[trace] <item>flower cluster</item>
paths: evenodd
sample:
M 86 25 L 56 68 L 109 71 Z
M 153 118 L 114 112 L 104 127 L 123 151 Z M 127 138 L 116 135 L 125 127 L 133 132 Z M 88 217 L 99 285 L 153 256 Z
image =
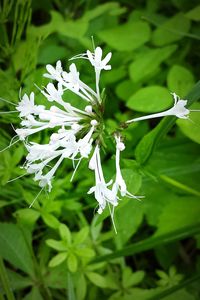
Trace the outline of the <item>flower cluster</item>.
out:
M 128 191 L 120 169 L 120 154 L 126 148 L 119 133 L 115 133 L 113 137 L 116 147 L 116 172 L 115 179 L 108 182 L 105 181 L 102 167 L 100 154 L 102 145 L 103 123 L 103 117 L 102 100 L 99 85 L 100 75 L 102 70 L 110 70 L 112 66 L 108 64 L 111 58 L 111 52 L 102 59 L 102 49 L 98 46 L 93 53 L 87 50 L 87 52 L 73 57 L 72 60 L 81 58 L 89 61 L 93 67 L 95 72 L 95 81 L 96 85 L 95 90 L 90 87 L 80 79 L 80 75 L 74 62 L 69 67 L 69 72 L 64 71 L 59 60 L 54 68 L 51 64 L 46 66 L 47 72 L 44 76 L 52 80 L 41 92 L 46 98 L 49 103 L 50 108 L 40 105 L 35 104 L 34 93 L 32 92 L 29 97 L 26 93 L 16 108 L 21 119 L 21 128 L 15 130 L 20 140 L 24 141 L 28 154 L 26 158 L 25 168 L 29 174 L 34 174 L 34 180 L 39 182 L 39 186 L 43 188 L 47 187 L 50 193 L 52 186 L 52 180 L 58 168 L 65 158 L 70 159 L 74 168 L 73 177 L 82 159 L 89 158 L 89 169 L 94 172 L 95 181 L 95 185 L 89 189 L 88 194 L 93 194 L 98 203 L 98 212 L 100 215 L 108 204 L 109 210 L 111 205 L 113 209 L 118 205 L 120 197 L 140 198 L 140 196 L 133 195 Z M 188 118 L 189 110 L 186 108 L 187 100 L 181 100 L 174 92 L 173 96 L 175 101 L 174 106 L 166 111 L 133 119 L 126 122 L 128 124 L 134 122 L 157 117 L 162 117 L 168 115 L 174 115 L 180 118 Z M 63 99 L 64 94 L 67 90 L 79 96 L 85 105 L 83 110 L 74 106 Z M 48 130 L 49 136 L 49 140 L 47 144 L 40 144 L 29 141 L 29 136 L 44 130 Z
M 102 60 L 102 49 L 98 46 L 92 54 L 89 50 L 85 53 L 74 57 L 73 59 L 82 58 L 87 59 L 94 68 L 96 80 L 96 87 L 95 91 L 81 80 L 75 64 L 73 62 L 69 67 L 69 72 L 64 71 L 60 61 L 57 62 L 56 67 L 50 65 L 46 65 L 47 73 L 43 75 L 51 80 L 55 83 L 48 83 L 46 87 L 41 92 L 51 104 L 49 110 L 43 105 L 36 105 L 33 91 L 29 96 L 25 94 L 18 105 L 17 110 L 21 119 L 21 128 L 15 130 L 20 140 L 24 141 L 28 153 L 25 166 L 27 173 L 34 175 L 34 180 L 39 182 L 41 188 L 47 187 L 50 193 L 52 186 L 52 180 L 56 171 L 64 159 L 67 158 L 71 160 L 74 167 L 73 177 L 82 159 L 91 156 L 88 167 L 94 171 L 95 179 L 95 184 L 88 192 L 88 194 L 94 193 L 99 206 L 98 211 L 99 215 L 107 205 L 117 206 L 118 202 L 120 196 L 136 197 L 128 192 L 120 170 L 120 153 L 125 147 L 119 134 L 115 134 L 114 138 L 116 145 L 116 179 L 107 183 L 105 181 L 102 168 L 100 155 L 102 126 L 102 101 L 100 93 L 99 84 L 101 70 L 110 70 L 111 66 L 107 63 L 111 60 L 111 53 L 108 53 Z M 68 102 L 63 100 L 63 93 L 68 90 L 79 96 L 86 104 L 84 110 L 75 107 Z M 48 130 L 49 134 L 49 142 L 46 144 L 39 144 L 28 140 L 30 136 L 43 130 Z M 94 150 L 92 156 L 93 144 Z

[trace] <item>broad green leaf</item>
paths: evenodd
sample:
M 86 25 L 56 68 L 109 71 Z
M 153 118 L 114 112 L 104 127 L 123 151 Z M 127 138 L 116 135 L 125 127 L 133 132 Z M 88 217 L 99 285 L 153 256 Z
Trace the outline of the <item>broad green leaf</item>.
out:
M 191 112 L 190 115 L 189 119 L 186 120 L 180 119 L 176 122 L 179 127 L 184 134 L 193 141 L 199 144 L 200 144 L 200 111 L 196 112 Z M 190 108 L 195 110 L 200 110 L 200 104 L 198 103 L 194 103 Z
M 146 87 L 142 88 L 130 97 L 127 103 L 127 106 L 132 109 L 137 111 L 149 113 L 158 112 L 162 111 L 168 108 L 169 108 L 172 103 L 172 98 L 169 92 L 166 88 L 159 86 L 154 86 Z
M 194 78 L 193 74 L 189 70 L 182 66 L 178 65 L 173 65 L 169 71 L 167 78 L 167 83 L 168 87 L 171 92 L 175 92 L 178 96 L 183 97 L 187 94 L 194 84 Z
M 37 62 L 40 64 L 51 64 L 59 60 L 66 58 L 67 54 L 66 48 L 65 47 L 54 44 L 47 44 L 45 47 L 41 48 L 40 52 L 39 53 Z
M 122 169 L 121 171 L 123 179 L 125 180 L 127 187 L 127 189 L 130 193 L 135 195 L 139 190 L 141 186 L 142 182 L 142 177 L 140 173 L 135 169 Z
M 115 238 L 118 245 L 118 247 L 122 247 L 122 245 L 126 243 L 133 234 L 135 233 L 142 222 L 144 213 L 142 205 L 143 204 L 142 202 L 137 200 L 138 199 L 122 199 L 125 203 L 123 206 L 119 207 L 119 209 L 115 211 L 114 217 L 117 233 L 116 238 Z
M 95 285 L 102 288 L 106 288 L 107 286 L 107 282 L 105 277 L 97 273 L 93 272 L 87 272 L 86 275 L 91 282 Z
M 117 86 L 115 91 L 118 97 L 123 100 L 125 101 L 129 101 L 128 100 L 132 94 L 136 92 L 140 87 L 140 85 L 138 84 L 132 84 L 134 83 L 130 80 L 125 80 L 121 82 L 117 85 Z
M 89 229 L 88 227 L 84 227 L 77 233 L 76 234 L 74 240 L 74 244 L 76 245 L 81 244 L 86 240 L 89 234 Z
M 152 37 L 152 41 L 154 45 L 159 46 L 163 46 L 172 43 L 181 39 L 187 34 L 190 28 L 190 20 L 183 15 L 182 13 L 178 13 L 167 21 L 159 26 L 154 32 Z
M 49 267 L 55 267 L 59 265 L 64 261 L 65 261 L 68 255 L 68 253 L 66 252 L 62 253 L 60 253 L 55 256 L 51 259 L 49 263 Z
M 145 43 L 150 39 L 150 28 L 148 24 L 144 22 L 140 21 L 136 22 L 132 22 L 121 25 L 118 25 L 118 26 L 111 29 L 101 31 L 97 34 L 102 41 L 103 41 L 113 48 L 120 51 L 131 51 L 141 46 Z
M 66 243 L 62 242 L 64 241 L 59 241 L 51 239 L 47 239 L 49 240 L 46 240 L 46 244 L 50 247 L 58 251 L 65 251 L 67 250 L 67 246 Z
M 149 79 L 149 76 L 153 76 L 162 62 L 163 62 L 177 49 L 177 45 L 172 45 L 166 47 L 154 49 L 149 49 L 151 50 L 146 51 L 137 59 L 130 64 L 129 71 L 130 76 L 133 82 L 137 82 L 145 79 Z
M 200 21 L 200 5 L 199 5 L 195 7 L 185 14 L 185 16 L 191 20 L 196 21 Z
M 124 66 L 122 66 L 116 69 L 113 68 L 113 69 L 108 72 L 102 74 L 102 80 L 101 78 L 102 84 L 106 86 L 108 84 L 114 83 L 121 80 L 125 77 L 127 72 Z
M 6 260 L 14 266 L 25 272 L 32 276 L 34 276 L 34 270 L 32 258 L 31 254 L 28 247 L 27 242 L 23 233 L 19 228 L 17 225 L 8 223 L 0 223 L 0 255 Z
M 78 263 L 77 257 L 72 253 L 71 252 L 68 256 L 67 261 L 67 263 L 69 271 L 73 273 L 77 271 Z
M 71 234 L 69 228 L 64 224 L 60 224 L 59 228 L 59 232 L 62 239 L 63 240 L 67 242 L 67 244 L 71 244 Z
M 155 235 L 159 235 L 170 232 L 174 230 L 179 229 L 183 227 L 192 225 L 196 224 L 199 220 L 200 208 L 200 204 L 199 197 L 181 197 L 175 196 L 168 199 L 168 202 L 161 214 L 158 221 L 158 228 L 155 234 Z

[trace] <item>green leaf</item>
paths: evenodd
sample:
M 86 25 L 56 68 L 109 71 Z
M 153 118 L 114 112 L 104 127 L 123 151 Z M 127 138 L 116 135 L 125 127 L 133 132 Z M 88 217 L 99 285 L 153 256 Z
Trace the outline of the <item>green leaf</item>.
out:
M 96 5 L 93 9 L 86 11 L 83 17 L 84 20 L 89 21 L 90 21 L 94 19 L 99 17 L 99 16 L 103 15 L 108 12 L 111 15 L 117 14 L 120 8 L 121 10 L 119 3 L 115 2 L 109 2 L 107 3 L 101 4 L 97 6 Z
M 36 300 L 34 299 L 40 300 L 44 300 L 44 299 L 40 293 L 40 291 L 38 287 L 33 287 L 29 293 L 22 299 L 25 300 Z
M 194 77 L 192 73 L 189 70 L 182 66 L 177 65 L 173 65 L 169 71 L 167 78 L 167 83 L 168 87 L 171 92 L 174 92 L 181 97 L 183 97 L 187 94 L 194 84 Z
M 174 42 L 179 40 L 183 38 L 185 34 L 187 34 L 190 28 L 190 20 L 185 17 L 182 13 L 178 13 L 167 21 L 159 26 L 154 32 L 152 37 L 152 41 L 154 45 L 159 46 L 163 46 Z
M 105 288 L 107 287 L 107 283 L 106 278 L 99 274 L 94 272 L 87 272 L 86 275 L 91 282 L 95 285 L 101 288 Z
M 79 248 L 81 249 L 77 249 L 76 252 L 77 255 L 83 257 L 90 258 L 95 256 L 95 253 L 93 249 L 87 248 Z
M 37 27 L 32 25 L 29 29 L 28 33 L 34 37 L 41 37 L 45 38 L 50 34 L 54 32 L 58 32 L 63 35 L 69 37 L 78 39 L 84 36 L 88 28 L 88 22 L 82 19 L 78 19 L 75 21 L 71 20 L 67 20 L 67 21 L 63 18 L 61 14 L 56 11 L 51 11 L 51 21 L 47 24 L 41 26 L 37 26 Z
M 67 250 L 67 246 L 66 243 L 62 242 L 64 241 L 59 241 L 51 239 L 47 239 L 49 240 L 46 240 L 46 244 L 50 247 L 58 251 L 65 251 Z
M 191 20 L 196 21 L 200 21 L 200 5 L 199 5 L 195 7 L 185 14 L 185 16 Z
M 72 253 L 71 252 L 68 256 L 67 263 L 69 270 L 69 271 L 73 273 L 77 271 L 78 264 L 77 257 Z
M 48 44 L 44 47 L 42 47 L 39 53 L 37 62 L 40 64 L 51 64 L 66 57 L 67 52 L 65 47 L 54 44 Z
M 154 112 L 159 112 L 169 108 L 172 103 L 172 98 L 169 92 L 166 88 L 159 86 L 154 86 L 146 87 L 142 88 L 129 98 L 127 105 L 128 107 L 137 111 L 149 113 Z
M 176 122 L 179 127 L 184 134 L 193 141 L 199 144 L 200 144 L 200 111 L 196 112 L 191 112 L 190 115 L 189 119 L 187 120 L 180 119 Z M 200 110 L 200 104 L 198 103 L 194 103 L 190 108 L 195 110 Z
M 83 274 L 79 274 L 79 276 L 76 283 L 76 292 L 77 300 L 84 300 L 86 295 L 87 289 L 87 285 L 86 280 Z
M 183 227 L 192 225 L 198 222 L 199 220 L 200 208 L 200 204 L 199 197 L 183 197 L 173 196 L 175 197 L 170 197 L 167 204 L 161 214 L 159 218 L 158 224 L 158 228 L 155 234 L 160 235 Z
M 60 224 L 57 218 L 51 214 L 50 214 L 46 212 L 42 212 L 42 216 L 41 214 L 43 220 L 49 227 L 54 229 L 58 229 Z
M 6 270 L 9 278 L 11 288 L 14 290 L 23 289 L 27 288 L 29 286 L 33 285 L 33 281 L 28 277 L 21 276 L 20 274 L 16 274 L 18 273 L 10 270 L 8 269 Z
M 49 268 L 43 279 L 46 286 L 55 289 L 66 289 L 66 284 L 68 272 L 67 268 L 65 263 L 59 265 L 58 266 L 53 268 Z
M 55 256 L 51 259 L 49 263 L 49 267 L 55 267 L 59 265 L 67 258 L 68 254 L 67 252 L 63 252 L 65 253 L 60 253 Z
M 67 244 L 71 244 L 71 234 L 69 228 L 64 224 L 60 224 L 59 228 L 59 232 L 62 239 L 63 240 L 67 242 Z
M 142 182 L 142 177 L 138 170 L 136 169 L 121 169 L 122 177 L 123 177 L 125 181 L 127 186 L 127 190 L 132 194 L 136 194 L 139 190 L 141 186 Z
M 138 84 L 132 84 L 134 83 L 130 80 L 126 80 L 121 82 L 117 85 L 117 86 L 115 91 L 118 97 L 123 100 L 125 101 L 129 101 L 128 100 L 132 94 L 136 92 L 140 87 L 140 85 Z
M 138 22 L 132 22 L 121 25 L 119 25 L 116 27 L 98 32 L 98 34 L 99 38 L 113 48 L 120 51 L 131 51 L 141 46 L 145 43 L 150 39 L 150 28 L 148 24 L 144 22 L 140 21 L 136 21 Z
M 31 254 L 28 247 L 27 242 L 24 235 L 17 225 L 13 224 L 5 223 L 0 223 L 0 255 L 14 266 L 27 273 L 32 276 L 34 276 L 34 270 L 32 258 Z
M 26 226 L 33 228 L 37 220 L 40 216 L 40 213 L 37 211 L 33 209 L 29 208 L 24 208 L 26 209 L 20 209 L 15 212 L 15 216 L 18 220 L 20 222 Z
M 88 227 L 84 227 L 77 233 L 76 234 L 74 238 L 74 243 L 75 245 L 82 244 L 87 238 L 89 234 L 89 229 Z
M 158 49 L 151 49 L 144 52 L 140 57 L 130 64 L 129 71 L 130 76 L 133 82 L 137 82 L 145 79 L 149 79 L 149 76 L 153 76 L 162 62 L 163 62 L 177 49 L 177 45 L 172 45 L 170 46 L 165 47 Z
M 67 280 L 67 294 L 68 298 L 66 299 L 71 300 L 76 300 L 75 295 L 74 288 L 74 284 L 73 280 L 72 275 L 69 271 L 68 273 Z
M 117 231 L 116 240 L 118 247 L 122 247 L 122 245 L 126 243 L 134 233 L 135 233 L 142 222 L 144 213 L 142 205 L 142 202 L 139 201 L 135 199 L 125 199 L 122 201 L 127 202 L 117 210 L 116 211 L 114 217 L 115 222 Z

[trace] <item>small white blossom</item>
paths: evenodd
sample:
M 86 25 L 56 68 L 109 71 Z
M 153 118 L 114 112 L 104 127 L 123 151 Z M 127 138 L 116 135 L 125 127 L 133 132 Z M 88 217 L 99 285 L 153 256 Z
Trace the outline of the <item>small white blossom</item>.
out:
M 115 134 L 116 148 L 116 177 L 115 181 L 113 185 L 113 191 L 117 194 L 119 190 L 122 197 L 128 196 L 126 197 L 138 199 L 139 198 L 144 198 L 141 196 L 136 196 L 127 191 L 127 187 L 125 182 L 122 176 L 120 166 L 120 152 L 124 150 L 125 148 L 124 142 L 123 144 L 121 141 L 121 137 L 116 135 Z
M 63 69 L 62 68 L 61 61 L 59 61 L 61 60 L 57 61 L 55 69 L 52 65 L 48 64 L 46 67 L 46 68 L 48 72 L 49 73 L 45 73 L 43 76 L 50 79 L 57 80 L 59 81 L 60 80 Z
M 27 94 L 25 94 L 22 98 L 22 99 L 19 103 L 17 107 L 16 105 L 16 110 L 20 112 L 20 117 L 26 117 L 32 114 L 38 114 L 42 109 L 43 111 L 44 107 L 43 105 L 35 105 L 34 102 L 34 94 L 32 91 L 29 98 Z
M 95 172 L 95 186 L 92 187 L 88 192 L 88 194 L 94 193 L 96 199 L 99 205 L 98 213 L 101 214 L 105 208 L 107 204 L 112 204 L 110 205 L 117 206 L 118 204 L 118 199 L 115 192 L 114 194 L 113 191 L 108 188 L 112 183 L 112 179 L 110 182 L 106 183 L 104 177 L 102 168 L 101 163 L 100 152 L 99 145 L 96 145 L 94 152 L 91 159 L 89 163 L 89 168 Z
M 188 119 L 190 111 L 190 110 L 186 108 L 187 102 L 189 101 L 180 99 L 180 97 L 174 93 L 172 93 L 174 100 L 174 106 L 171 108 L 165 111 L 158 113 L 148 115 L 136 118 L 126 121 L 127 124 L 130 123 L 144 120 L 149 119 L 161 117 L 168 116 L 176 116 L 177 118 Z
M 104 59 L 102 59 L 102 49 L 99 47 L 97 47 L 93 53 L 88 50 L 87 51 L 87 55 L 89 60 L 96 70 L 100 70 L 99 71 L 104 69 L 105 70 L 109 70 L 111 69 L 111 65 L 107 65 L 107 64 L 110 60 L 112 55 L 112 53 L 110 52 L 106 55 Z

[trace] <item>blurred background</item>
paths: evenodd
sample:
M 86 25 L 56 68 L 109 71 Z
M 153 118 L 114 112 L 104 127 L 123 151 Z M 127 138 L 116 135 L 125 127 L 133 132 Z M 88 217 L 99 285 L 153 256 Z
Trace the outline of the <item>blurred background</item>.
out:
M 86 193 L 94 183 L 93 173 L 88 170 L 88 160 L 82 161 L 74 180 L 69 182 L 74 168 L 66 161 L 59 168 L 54 179 L 51 193 L 41 191 L 37 184 L 21 167 L 25 162 L 26 151 L 22 142 L 17 142 L 14 130 L 20 126 L 20 120 L 15 107 L 24 93 L 30 94 L 34 90 L 37 104 L 48 105 L 40 91 L 50 81 L 43 77 L 47 64 L 55 65 L 58 60 L 62 61 L 64 69 L 69 70 L 70 58 L 87 50 L 93 51 L 92 36 L 96 47 L 101 45 L 104 55 L 112 51 L 111 71 L 102 72 L 100 84 L 101 90 L 105 89 L 106 98 L 104 118 L 107 135 L 111 135 L 122 122 L 135 117 L 165 110 L 174 105 L 170 92 L 174 92 L 184 99 L 188 99 L 192 109 L 199 110 L 200 86 L 200 4 L 198 0 L 135 0 L 131 1 L 65 0 L 2 0 L 0 6 L 0 206 L 0 299 L 46 300 L 50 299 L 89 300 L 107 299 L 112 300 L 180 299 L 185 300 L 200 300 L 200 294 L 200 189 L 199 185 L 200 173 L 200 112 L 192 112 L 189 120 L 169 118 L 163 120 L 157 119 L 135 123 L 122 131 L 126 144 L 121 163 L 123 176 L 131 193 L 146 196 L 142 201 L 126 198 L 122 199 L 115 211 L 115 221 L 118 233 L 114 232 L 108 210 L 99 217 L 96 213 L 96 199 Z M 108 137 L 106 151 L 102 154 L 103 168 L 107 179 L 112 178 L 115 171 L 114 143 Z M 95 84 L 95 76 L 92 68 L 85 59 L 75 61 L 82 80 L 93 88 Z M 34 142 L 43 143 L 48 140 L 48 133 L 41 132 L 33 138 Z M 70 103 L 82 109 L 83 103 L 71 94 Z M 33 206 L 29 206 L 37 196 Z

